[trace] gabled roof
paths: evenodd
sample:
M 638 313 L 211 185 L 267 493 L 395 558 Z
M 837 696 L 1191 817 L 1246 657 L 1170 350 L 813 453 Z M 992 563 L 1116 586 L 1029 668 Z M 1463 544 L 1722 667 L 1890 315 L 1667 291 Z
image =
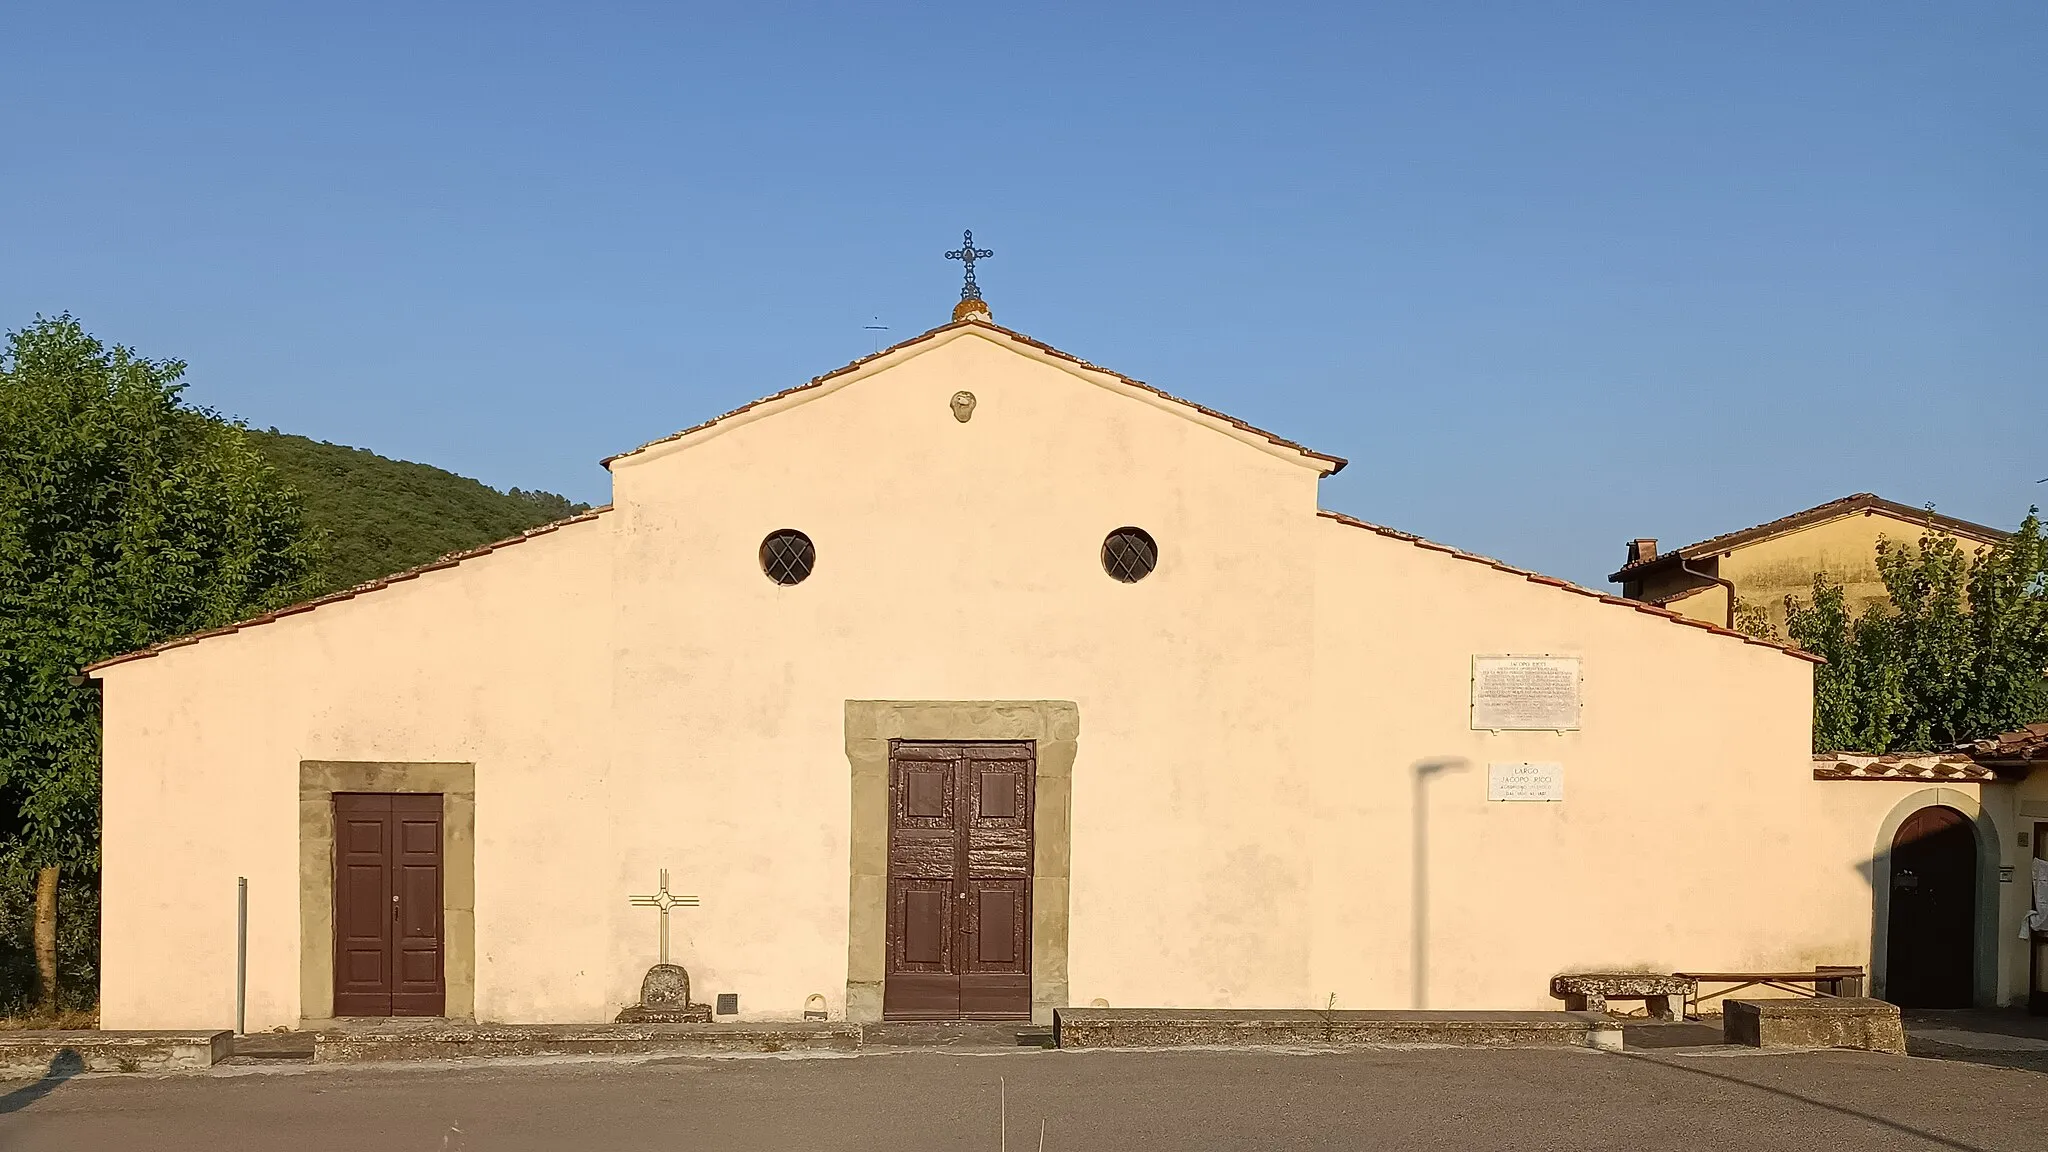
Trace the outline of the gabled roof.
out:
M 1098 377 L 1098 384 L 1106 381 L 1140 390 L 1165 401 L 1187 418 L 1294 454 L 1323 475 L 1333 474 L 1347 465 L 1345 459 L 1316 451 L 1228 415 L 1089 362 L 975 315 L 931 330 L 788 389 L 767 396 L 693 426 L 600 461 L 605 467 L 663 444 L 679 441 L 765 406 L 783 407 L 785 399 L 798 403 L 827 393 L 832 386 L 881 366 L 884 361 L 895 362 L 929 349 L 939 337 L 969 329 L 997 342 L 1014 344 L 1019 351 L 1061 362 L 1067 368 Z
M 1498 572 L 1520 577 L 1530 582 L 1596 600 L 1603 604 L 1619 607 L 1760 647 L 1770 648 L 1812 663 L 1825 663 L 1825 658 L 1795 646 L 1767 640 L 1691 618 L 1645 602 L 1627 599 L 1576 585 L 1561 579 L 1514 567 L 1495 559 L 1436 543 L 1406 532 L 1374 524 L 1337 512 L 1319 509 L 1318 516 L 1461 560 L 1484 565 Z
M 2005 540 L 2010 534 L 1999 529 L 1888 500 L 1871 493 L 1858 493 L 1748 528 L 1718 536 L 1678 549 L 1630 563 L 1611 574 L 1608 579 L 1617 582 L 1636 577 L 1648 570 L 1677 563 L 1681 559 L 1698 559 L 1786 534 L 1849 515 L 1876 511 L 1953 535 L 1989 544 Z
M 416 578 L 426 573 L 453 567 L 467 560 L 483 556 L 556 531 L 566 526 L 594 520 L 612 510 L 609 504 L 576 515 L 528 529 L 515 536 L 468 550 L 447 554 L 434 561 L 340 591 L 301 602 L 221 627 L 176 638 L 88 665 L 81 671 L 88 675 L 111 666 L 155 656 L 164 651 L 194 644 L 205 639 L 229 634 L 344 601 Z

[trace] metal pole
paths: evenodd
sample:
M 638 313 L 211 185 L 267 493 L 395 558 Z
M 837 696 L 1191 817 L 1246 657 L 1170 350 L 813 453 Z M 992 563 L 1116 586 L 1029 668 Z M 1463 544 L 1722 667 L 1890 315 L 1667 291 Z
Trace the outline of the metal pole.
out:
M 236 987 L 236 1035 L 246 1035 L 245 1023 L 247 954 L 248 885 L 246 877 L 237 877 L 237 964 Z

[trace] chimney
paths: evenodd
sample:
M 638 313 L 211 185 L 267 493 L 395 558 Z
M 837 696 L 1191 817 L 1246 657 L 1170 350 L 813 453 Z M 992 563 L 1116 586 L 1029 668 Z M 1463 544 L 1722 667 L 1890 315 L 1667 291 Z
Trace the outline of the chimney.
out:
M 1653 538 L 1637 538 L 1628 543 L 1627 562 L 1631 564 L 1655 558 L 1657 554 L 1657 540 Z

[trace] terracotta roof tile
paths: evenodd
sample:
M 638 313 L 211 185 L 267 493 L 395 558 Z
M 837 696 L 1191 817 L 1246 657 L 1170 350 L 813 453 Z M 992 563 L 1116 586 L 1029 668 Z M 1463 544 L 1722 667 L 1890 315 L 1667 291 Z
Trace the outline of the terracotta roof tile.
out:
M 1760 524 L 1725 534 L 1624 565 L 1609 576 L 1609 580 L 1619 582 L 1653 567 L 1675 563 L 1680 559 L 1695 559 L 1862 511 L 1882 511 L 1956 535 L 1990 544 L 2005 539 L 2009 533 L 1991 527 L 1888 500 L 1871 493 L 1857 493 Z
M 2048 723 L 2038 723 L 2010 732 L 1956 746 L 1955 751 L 1964 753 L 1980 763 L 2012 767 L 2048 766 Z
M 164 641 L 146 648 L 112 657 L 87 666 L 82 672 L 89 674 L 119 664 L 152 657 L 162 652 L 275 621 L 386 588 L 393 584 L 416 578 L 425 573 L 454 567 L 461 563 L 556 531 L 568 525 L 594 520 L 612 509 L 608 505 L 526 530 L 518 535 L 465 551 L 449 554 L 434 561 L 347 589 L 290 605 L 228 625 Z
M 1860 780 L 1981 781 L 1997 779 L 1997 775 L 1991 768 L 1977 763 L 1964 754 L 1949 753 L 1895 753 L 1878 755 L 1849 753 L 1830 753 L 1813 756 L 1812 777 L 1817 780 Z
M 608 469 L 613 462 L 702 431 L 762 405 L 820 387 L 830 381 L 947 332 L 972 326 L 998 333 L 1012 341 L 1087 370 L 1103 374 L 1174 403 L 1327 465 L 1326 476 L 1341 471 L 1347 462 L 1342 458 L 1318 452 L 1221 412 L 1092 363 L 1037 340 L 978 317 L 968 317 L 931 330 L 792 387 L 761 398 L 700 423 L 600 461 Z
M 1496 570 L 1519 576 L 1530 582 L 1593 599 L 1601 603 L 1629 609 L 1762 647 L 1770 648 L 1813 663 L 1826 663 L 1822 657 L 1793 646 L 1760 639 L 1743 633 L 1693 619 L 1652 605 L 1615 596 L 1552 577 L 1507 565 L 1498 561 L 1427 540 L 1409 533 L 1364 521 L 1348 515 L 1327 510 L 1318 510 L 1318 516 L 1466 561 L 1483 564 Z

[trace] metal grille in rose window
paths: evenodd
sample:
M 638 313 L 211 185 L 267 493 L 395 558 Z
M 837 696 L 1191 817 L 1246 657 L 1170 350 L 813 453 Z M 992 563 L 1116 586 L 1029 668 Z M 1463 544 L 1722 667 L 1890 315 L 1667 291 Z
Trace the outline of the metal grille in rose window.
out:
M 1102 564 L 1107 573 L 1121 582 L 1130 583 L 1136 582 L 1152 572 L 1157 562 L 1157 547 L 1155 541 L 1141 529 L 1126 527 L 1113 532 L 1105 539 L 1102 550 Z
M 801 532 L 793 530 L 780 530 L 765 537 L 760 550 L 760 561 L 764 573 L 777 584 L 788 586 L 799 583 L 810 575 L 815 561 L 815 549 L 811 540 Z

